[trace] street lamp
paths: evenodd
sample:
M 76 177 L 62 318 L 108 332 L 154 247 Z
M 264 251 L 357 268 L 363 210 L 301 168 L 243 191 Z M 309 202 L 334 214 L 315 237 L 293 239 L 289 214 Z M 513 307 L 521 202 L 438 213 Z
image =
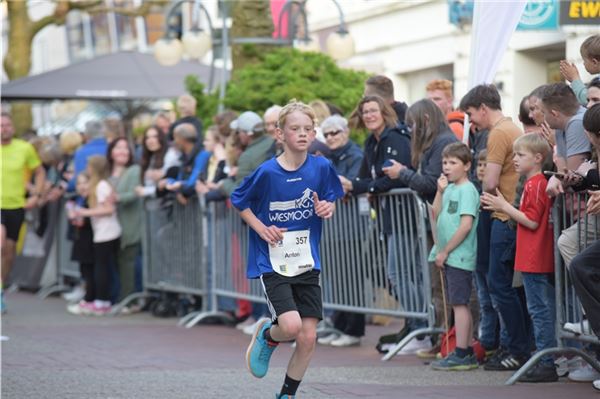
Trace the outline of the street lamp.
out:
M 307 16 L 305 6 L 307 2 L 296 0 L 287 0 L 280 12 L 278 18 L 278 38 L 282 36 L 281 29 L 284 15 L 293 16 L 292 20 L 288 22 L 289 38 L 290 44 L 302 51 L 319 51 L 320 49 L 316 41 L 309 36 Z M 326 42 L 327 53 L 335 60 L 342 60 L 350 57 L 355 53 L 354 41 L 349 32 L 345 23 L 343 11 L 337 0 L 332 0 L 338 10 L 340 23 L 337 31 L 329 35 Z M 299 14 L 302 18 L 304 36 L 296 39 L 296 20 L 297 16 L 291 11 L 293 6 L 296 6 Z
M 165 19 L 165 37 L 157 41 L 154 46 L 154 54 L 156 59 L 161 65 L 170 66 L 177 64 L 185 52 L 190 58 L 201 59 L 216 44 L 222 44 L 223 65 L 220 83 L 219 106 L 219 112 L 223 111 L 223 102 L 225 95 L 227 55 L 227 45 L 232 44 L 265 44 L 293 46 L 303 51 L 320 51 L 317 41 L 309 37 L 305 1 L 293 0 L 287 0 L 278 16 L 278 38 L 264 37 L 238 38 L 229 39 L 227 23 L 228 13 L 228 5 L 224 1 L 222 9 L 223 13 L 222 18 L 223 24 L 222 39 L 215 41 L 212 21 L 206 7 L 198 0 L 180 0 L 172 3 Z M 328 54 L 335 60 L 341 60 L 351 57 L 354 53 L 354 41 L 349 33 L 344 20 L 344 15 L 340 5 L 337 0 L 332 0 L 338 10 L 340 21 L 338 29 L 327 38 L 326 45 Z M 172 22 L 175 17 L 175 10 L 184 2 L 193 2 L 196 11 L 192 29 L 184 33 L 180 41 L 177 36 L 177 32 L 173 29 Z M 302 19 L 304 33 L 303 37 L 297 38 L 295 23 L 298 16 L 292 9 L 295 5 Z M 281 29 L 283 18 L 285 13 L 294 20 L 288 21 L 289 32 L 287 38 L 282 38 Z M 208 33 L 198 27 L 199 21 L 198 10 L 202 11 L 206 17 L 208 25 Z M 212 90 L 215 65 L 215 57 L 213 56 L 211 61 L 208 91 Z

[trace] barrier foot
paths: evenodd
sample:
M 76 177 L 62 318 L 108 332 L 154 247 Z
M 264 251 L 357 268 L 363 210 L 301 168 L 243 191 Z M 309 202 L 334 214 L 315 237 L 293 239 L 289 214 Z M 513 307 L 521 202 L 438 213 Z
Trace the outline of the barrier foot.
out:
M 195 317 L 185 324 L 185 328 L 190 328 L 194 326 L 203 320 L 209 317 L 219 317 L 225 320 L 233 321 L 233 317 L 229 314 L 225 312 L 217 311 L 210 311 L 208 312 L 202 312 L 195 315 Z
M 538 362 L 541 357 L 551 354 L 559 354 L 563 355 L 568 354 L 573 354 L 582 358 L 597 371 L 600 372 L 600 363 L 587 353 L 577 348 L 566 348 L 551 348 L 538 352 L 532 357 L 518 370 L 505 382 L 505 385 L 513 385 L 528 371 Z
M 180 318 L 177 324 L 179 327 L 183 326 L 198 315 L 203 313 L 206 311 L 201 310 L 199 311 L 195 311 L 191 312 Z
M 150 297 L 150 293 L 146 292 L 138 292 L 129 295 L 122 300 L 118 303 L 112 306 L 111 312 L 108 314 L 111 316 L 115 316 L 119 315 L 126 306 L 132 302 L 138 299 L 146 298 Z
M 46 299 L 47 297 L 51 295 L 68 291 L 72 288 L 68 286 L 63 284 L 55 284 L 50 286 L 46 287 L 40 289 L 37 293 L 38 298 L 42 299 Z
M 421 329 L 418 329 L 411 332 L 403 339 L 399 342 L 383 356 L 382 361 L 388 361 L 393 357 L 405 346 L 412 340 L 417 336 L 427 334 L 427 335 L 440 334 L 444 332 L 444 330 L 440 328 L 425 328 Z

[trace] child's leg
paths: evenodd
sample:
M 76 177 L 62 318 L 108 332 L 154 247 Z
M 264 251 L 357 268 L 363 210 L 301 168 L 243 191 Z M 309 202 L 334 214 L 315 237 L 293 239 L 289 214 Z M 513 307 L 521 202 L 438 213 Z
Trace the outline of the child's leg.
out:
M 272 326 L 270 330 L 270 335 L 273 341 L 280 342 L 293 341 L 300 333 L 303 326 L 303 321 L 300 316 L 298 311 L 289 311 L 282 314 L 277 317 L 277 323 Z
M 295 380 L 300 381 L 303 377 L 313 355 L 316 344 L 316 331 L 318 320 L 317 318 L 308 317 L 302 319 L 301 328 L 296 337 L 296 348 L 288 364 L 287 372 L 287 376 Z
M 455 317 L 456 337 L 456 344 L 457 348 L 468 349 L 470 346 L 472 335 L 472 316 L 469 307 L 466 305 L 453 305 L 454 317 Z

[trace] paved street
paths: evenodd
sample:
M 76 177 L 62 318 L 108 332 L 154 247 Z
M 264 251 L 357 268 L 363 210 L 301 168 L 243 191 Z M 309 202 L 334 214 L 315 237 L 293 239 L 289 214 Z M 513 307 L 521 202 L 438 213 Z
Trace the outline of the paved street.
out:
M 291 351 L 290 345 L 282 345 L 275 353 L 269 373 L 262 381 L 251 377 L 245 368 L 243 358 L 249 338 L 235 329 L 221 326 L 200 326 L 190 329 L 176 327 L 176 319 L 158 319 L 146 313 L 119 317 L 80 317 L 66 314 L 64 301 L 58 298 L 42 300 L 28 293 L 8 293 L 7 297 L 8 313 L 2 317 L 2 333 L 11 339 L 2 343 L 2 397 L 6 399 L 47 398 L 226 398 L 272 398 L 283 381 L 285 362 Z M 379 334 L 395 329 L 396 325 L 387 328 L 370 326 L 363 346 L 344 349 L 319 347 L 298 394 L 298 398 L 342 398 L 361 397 L 384 398 L 442 398 L 446 399 L 545 398 L 597 398 L 590 384 L 573 384 L 564 380 L 555 384 L 502 386 L 510 374 L 479 370 L 465 373 L 435 372 L 415 357 L 398 357 L 385 364 L 373 348 Z

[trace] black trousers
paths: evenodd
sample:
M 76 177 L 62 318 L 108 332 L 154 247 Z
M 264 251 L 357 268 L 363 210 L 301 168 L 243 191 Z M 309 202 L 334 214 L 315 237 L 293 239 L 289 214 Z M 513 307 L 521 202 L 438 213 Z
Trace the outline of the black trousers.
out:
M 600 240 L 598 240 L 591 245 L 576 256 L 573 259 L 569 269 L 574 288 L 584 309 L 592 330 L 598 335 L 600 335 Z
M 85 284 L 85 295 L 84 300 L 87 302 L 92 302 L 95 298 L 96 294 L 95 293 L 96 287 L 95 289 L 94 269 L 95 265 L 92 263 L 80 262 L 80 270 L 82 278 Z
M 116 270 L 117 260 L 117 255 L 120 244 L 119 238 L 114 240 L 100 243 L 94 243 L 94 254 L 95 260 L 94 265 L 95 299 L 99 300 L 108 301 L 111 299 L 110 290 L 110 276 L 111 270 Z
M 365 316 L 364 314 L 348 312 L 344 311 L 336 311 L 333 316 L 334 327 L 342 332 L 347 335 L 358 337 L 361 337 L 365 335 Z

